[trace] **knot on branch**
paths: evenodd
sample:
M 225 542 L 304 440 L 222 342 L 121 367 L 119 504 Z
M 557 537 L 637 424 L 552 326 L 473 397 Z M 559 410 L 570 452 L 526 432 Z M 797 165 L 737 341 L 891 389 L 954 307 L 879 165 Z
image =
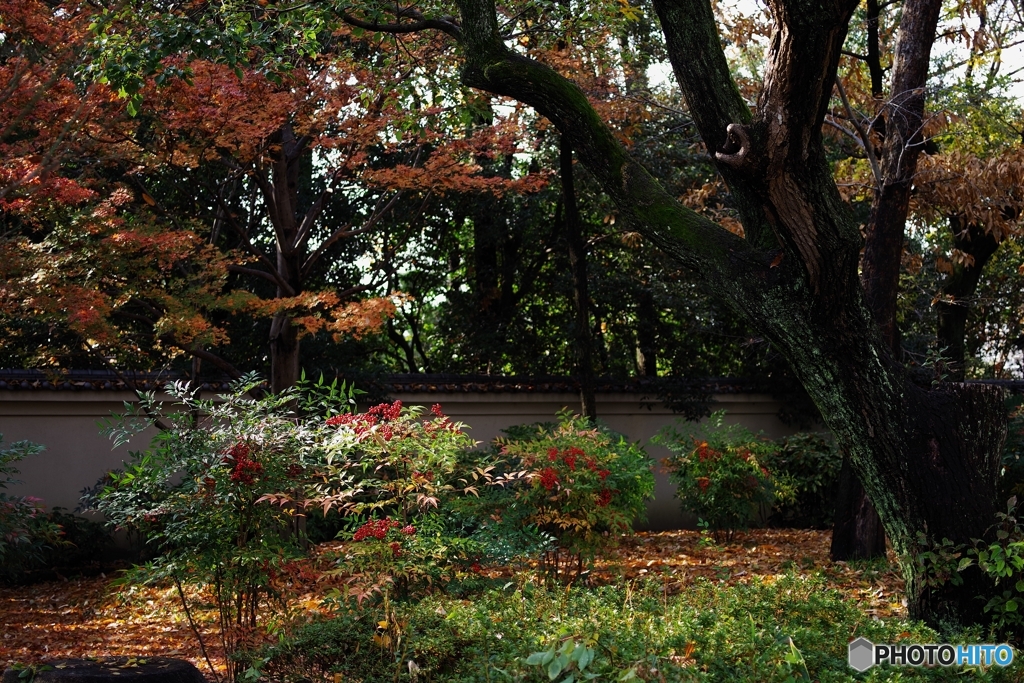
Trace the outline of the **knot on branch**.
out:
M 723 148 L 715 153 L 715 158 L 721 163 L 739 169 L 748 164 L 751 145 L 749 132 L 746 125 L 739 124 L 728 124 L 726 131 L 727 136 Z

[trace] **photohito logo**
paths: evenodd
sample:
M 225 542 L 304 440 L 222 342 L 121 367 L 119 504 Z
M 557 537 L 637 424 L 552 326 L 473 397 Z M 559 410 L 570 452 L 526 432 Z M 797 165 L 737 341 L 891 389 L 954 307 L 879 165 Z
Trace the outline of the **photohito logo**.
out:
M 1014 651 L 1009 644 L 984 644 L 962 645 L 940 644 L 875 644 L 865 638 L 861 637 L 849 643 L 848 658 L 849 666 L 861 673 L 876 665 L 883 664 L 911 666 L 995 666 L 1005 667 L 1010 665 L 1014 658 Z

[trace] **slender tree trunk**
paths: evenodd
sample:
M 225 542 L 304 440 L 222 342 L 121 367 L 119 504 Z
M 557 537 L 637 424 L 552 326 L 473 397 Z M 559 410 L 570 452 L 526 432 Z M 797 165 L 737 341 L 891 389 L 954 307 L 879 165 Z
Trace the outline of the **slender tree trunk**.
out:
M 304 141 L 296 137 L 290 126 L 285 125 L 277 134 L 279 148 L 274 157 L 269 191 L 264 192 L 275 231 L 277 254 L 276 264 L 278 274 L 291 291 L 279 284 L 277 291 L 277 298 L 288 298 L 304 291 L 301 275 L 302 252 L 296 244 L 300 226 L 299 197 L 299 177 L 302 155 L 308 152 Z M 295 327 L 292 315 L 282 311 L 273 318 L 270 334 L 271 366 L 271 389 L 276 393 L 294 386 L 300 375 L 300 349 L 299 330 Z
M 906 220 L 908 215 L 910 195 L 919 155 L 923 148 L 923 126 L 926 83 L 930 64 L 930 54 L 942 0 L 908 0 L 904 4 L 896 49 L 891 97 L 884 108 L 886 131 L 881 153 L 882 177 L 874 195 L 869 219 L 862 268 L 862 277 L 866 299 L 886 342 L 897 351 L 896 308 Z
M 873 97 L 880 99 L 883 95 L 883 70 L 881 64 L 879 44 L 879 27 L 880 9 L 878 0 L 866 0 L 866 20 L 867 48 L 866 61 L 871 79 Z
M 975 293 L 984 268 L 996 251 L 999 244 L 993 235 L 974 224 L 964 225 L 958 216 L 949 216 L 948 223 L 954 239 L 954 248 L 974 259 L 969 263 L 956 263 L 943 288 L 943 295 L 936 304 L 938 315 L 937 337 L 939 346 L 946 361 L 946 371 L 950 380 L 963 381 L 965 377 L 966 350 L 965 345 L 966 325 L 969 312 L 969 301 Z
M 657 311 L 653 294 L 649 286 L 644 286 L 637 295 L 637 367 L 639 376 L 653 377 L 657 375 Z
M 881 188 L 876 188 L 868 224 L 862 271 L 866 299 L 885 340 L 899 359 L 901 354 L 896 319 L 899 275 L 911 188 L 922 143 L 921 132 L 924 108 L 924 88 L 927 78 L 932 41 L 942 0 L 909 0 L 904 5 L 893 80 L 892 96 L 885 109 L 886 132 L 882 154 Z M 885 555 L 885 537 L 880 519 L 848 459 L 844 456 L 830 553 L 833 560 L 866 559 Z M 881 92 L 881 73 L 877 47 L 879 7 L 875 0 L 868 0 L 868 64 L 872 79 L 872 90 L 877 97 Z
M 576 372 L 580 385 L 581 407 L 583 415 L 594 421 L 597 416 L 593 372 L 592 345 L 590 322 L 586 256 L 586 244 L 582 232 L 582 222 L 579 214 L 574 184 L 572 146 L 563 135 L 560 144 L 560 170 L 565 210 L 564 216 L 570 267 L 573 284 L 574 331 L 573 348 L 576 361 Z

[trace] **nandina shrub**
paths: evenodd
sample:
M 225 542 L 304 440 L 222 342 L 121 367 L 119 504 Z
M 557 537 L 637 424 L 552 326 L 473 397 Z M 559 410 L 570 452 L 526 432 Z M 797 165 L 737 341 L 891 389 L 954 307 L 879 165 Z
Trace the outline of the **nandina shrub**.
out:
M 788 487 L 792 487 L 794 496 L 776 505 L 767 521 L 770 526 L 782 527 L 823 529 L 831 528 L 842 461 L 842 457 L 833 439 L 828 434 L 814 433 L 799 433 L 776 440 L 776 450 L 768 454 L 762 463 L 772 474 L 773 481 L 781 481 Z
M 503 457 L 511 459 L 506 466 L 518 475 L 519 480 L 512 490 L 511 513 L 520 522 L 534 525 L 554 538 L 557 545 L 544 559 L 548 569 L 558 570 L 561 551 L 567 552 L 577 573 L 582 570 L 584 560 L 615 540 L 616 536 L 631 529 L 632 523 L 644 515 L 646 501 L 652 496 L 654 483 L 650 460 L 640 446 L 604 428 L 594 426 L 586 419 L 566 411 L 559 414 L 558 425 L 548 423 L 508 430 L 515 436 L 496 440 L 496 447 Z
M 716 411 L 705 423 L 693 429 L 681 431 L 671 426 L 663 430 L 652 440 L 672 450 L 672 455 L 663 461 L 669 472 L 671 480 L 678 486 L 677 495 L 684 509 L 695 514 L 708 525 L 718 539 L 731 538 L 733 531 L 747 528 L 759 518 L 763 519 L 776 501 L 792 499 L 793 487 L 788 478 L 773 476 L 766 464 L 778 447 L 762 435 L 755 434 L 740 425 L 724 425 L 725 411 Z
M 363 413 L 337 415 L 326 420 L 325 425 L 329 428 L 323 446 L 328 458 L 341 475 L 354 481 L 359 489 L 356 495 L 343 501 L 323 499 L 323 507 L 330 508 L 339 506 L 343 511 L 366 517 L 387 515 L 409 524 L 415 517 L 437 509 L 452 498 L 475 493 L 492 481 L 494 468 L 469 453 L 476 443 L 465 431 L 466 427 L 445 415 L 440 405 L 435 403 L 427 417 L 420 406 L 403 407 L 401 401 L 374 406 Z
M 361 521 L 338 558 L 335 574 L 350 575 L 350 595 L 360 602 L 393 587 L 403 594 L 416 589 L 446 583 L 488 556 L 487 544 L 474 536 L 482 525 L 462 523 L 468 511 L 477 507 L 467 502 L 499 484 L 509 483 L 506 477 L 496 475 L 496 465 L 486 453 L 471 450 L 477 444 L 465 433 L 465 426 L 446 416 L 438 403 L 427 413 L 419 406 L 403 407 L 400 401 L 379 404 L 362 413 L 339 415 L 325 420 L 329 430 L 323 448 L 339 475 L 352 482 L 354 493 L 340 502 L 327 497 L 309 501 L 323 509 L 334 509 Z
M 313 385 L 255 399 L 250 394 L 259 392 L 259 379 L 251 375 L 233 384 L 231 393 L 214 399 L 200 399 L 186 384 L 174 383 L 165 387 L 174 402 L 167 406 L 148 395 L 107 431 L 120 445 L 158 421 L 161 429 L 147 449 L 130 453 L 122 472 L 111 474 L 95 505 L 113 526 L 136 529 L 157 552 L 156 559 L 129 572 L 124 582 L 166 582 L 176 587 L 185 614 L 205 652 L 208 643 L 192 618 L 196 604 L 186 587 L 196 589 L 218 609 L 218 642 L 225 652 L 230 680 L 239 673 L 230 656 L 250 645 L 280 597 L 275 576 L 284 564 L 305 551 L 300 515 L 311 499 L 339 501 L 352 497 L 354 485 L 334 465 L 323 445 L 331 435 L 322 411 L 346 411 L 353 404 L 349 390 Z

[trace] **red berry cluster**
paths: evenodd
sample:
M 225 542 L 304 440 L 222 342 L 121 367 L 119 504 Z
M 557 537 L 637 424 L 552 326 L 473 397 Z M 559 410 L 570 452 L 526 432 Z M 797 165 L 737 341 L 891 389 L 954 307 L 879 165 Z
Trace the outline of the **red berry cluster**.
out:
M 297 478 L 303 474 L 303 468 L 300 464 L 295 463 L 288 465 L 287 472 L 287 476 L 292 479 Z
M 596 504 L 600 507 L 604 507 L 608 505 L 611 501 L 613 496 L 613 492 L 607 488 L 603 488 L 598 494 L 598 498 Z
M 698 458 L 701 462 L 705 462 L 709 460 L 714 460 L 719 458 L 721 454 L 708 446 L 708 442 L 702 442 L 698 444 L 696 449 Z
M 399 531 L 403 534 L 409 536 L 415 535 L 416 531 L 415 527 L 411 525 L 407 525 Z
M 445 417 L 440 403 L 434 403 L 431 408 L 431 413 L 436 417 L 441 418 Z
M 326 425 L 331 426 L 352 425 L 357 436 L 360 438 L 370 433 L 373 427 L 377 425 L 379 421 L 377 415 L 363 414 L 354 415 L 348 414 L 331 417 L 326 420 Z M 382 425 L 378 431 L 386 441 L 393 438 L 393 431 L 390 425 Z
M 701 491 L 701 492 L 705 492 L 709 487 L 711 483 L 709 477 L 700 477 L 696 480 Z
M 381 520 L 371 520 L 367 522 L 357 530 L 353 536 L 353 541 L 361 541 L 371 537 L 382 541 L 387 535 L 388 531 L 392 528 L 400 527 L 401 523 L 396 520 L 386 518 Z
M 552 490 L 558 483 L 558 476 L 556 471 L 552 467 L 547 467 L 542 470 L 540 474 L 540 482 L 543 487 L 548 490 Z
M 334 416 L 327 419 L 325 423 L 329 426 L 338 426 L 352 423 L 356 421 L 358 416 L 347 414 L 342 414 Z
M 572 472 L 576 471 L 577 466 L 581 458 L 586 468 L 592 472 L 596 473 L 601 481 L 605 481 L 610 474 L 610 470 L 600 468 L 593 457 L 588 457 L 583 449 L 575 446 L 571 446 L 561 451 L 555 447 L 550 447 L 547 451 L 547 460 L 553 463 L 560 461 Z M 550 491 L 558 482 L 557 473 L 551 466 L 541 470 L 541 485 Z M 526 463 L 531 464 L 532 458 Z
M 230 480 L 250 486 L 255 483 L 255 478 L 263 472 L 263 464 L 249 458 L 252 451 L 248 444 L 238 441 L 228 451 L 224 459 L 226 463 L 233 460 L 233 465 Z
M 573 446 L 565 449 L 561 452 L 561 458 L 564 464 L 568 467 L 570 471 L 575 471 L 577 463 L 580 458 L 585 458 L 585 464 L 592 471 L 596 471 L 596 461 L 592 458 L 587 458 L 585 452 L 577 447 Z M 559 457 L 559 452 L 557 448 L 551 447 L 547 452 L 549 462 L 556 462 Z
M 383 403 L 371 408 L 367 411 L 367 415 L 373 415 L 378 416 L 382 419 L 387 420 L 396 420 L 400 417 L 402 405 L 401 400 L 396 400 L 393 404 Z

